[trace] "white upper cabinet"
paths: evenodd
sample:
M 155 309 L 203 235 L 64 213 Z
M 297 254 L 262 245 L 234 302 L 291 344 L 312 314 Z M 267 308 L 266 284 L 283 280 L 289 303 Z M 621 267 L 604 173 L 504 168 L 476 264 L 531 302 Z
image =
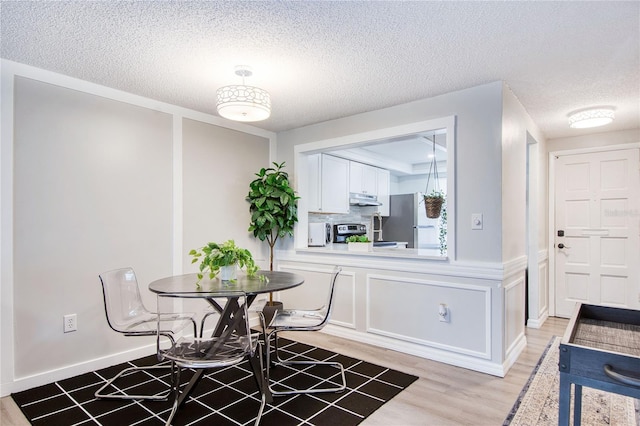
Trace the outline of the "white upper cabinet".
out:
M 309 183 L 308 192 L 308 211 L 321 211 L 321 154 L 313 154 L 307 156 L 307 166 Z
M 350 164 L 350 175 L 349 188 L 350 192 L 368 194 L 373 195 L 377 195 L 377 168 L 360 163 L 351 161 Z
M 349 161 L 344 159 L 324 154 L 312 154 L 307 157 L 309 178 L 309 212 L 334 213 L 349 213 Z
M 376 170 L 377 180 L 377 193 L 378 201 L 382 203 L 382 205 L 378 206 L 378 212 L 383 216 L 389 216 L 390 188 L 390 174 L 389 170 L 381 169 L 377 168 Z
M 322 165 L 321 170 L 322 174 L 321 181 L 321 211 L 327 213 L 349 213 L 349 161 L 328 155 L 322 154 Z
M 312 154 L 307 156 L 308 184 L 308 211 L 320 213 L 350 213 L 349 192 L 361 193 L 378 196 L 378 200 L 383 204 L 376 209 L 384 216 L 389 216 L 390 171 L 326 154 Z
M 384 216 L 389 216 L 390 173 L 389 170 L 379 168 L 354 161 L 350 161 L 349 167 L 350 171 L 349 176 L 349 191 L 355 193 L 361 193 L 371 195 L 377 195 L 378 201 L 383 204 L 376 209 Z

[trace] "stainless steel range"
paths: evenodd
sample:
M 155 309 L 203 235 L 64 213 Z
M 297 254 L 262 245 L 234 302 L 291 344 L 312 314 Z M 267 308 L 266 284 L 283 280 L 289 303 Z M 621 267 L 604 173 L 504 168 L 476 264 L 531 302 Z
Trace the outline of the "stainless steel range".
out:
M 367 234 L 367 229 L 366 225 L 362 224 L 354 223 L 346 223 L 344 224 L 338 224 L 334 225 L 333 240 L 334 243 L 346 243 L 347 237 L 354 235 L 358 235 L 358 236 Z

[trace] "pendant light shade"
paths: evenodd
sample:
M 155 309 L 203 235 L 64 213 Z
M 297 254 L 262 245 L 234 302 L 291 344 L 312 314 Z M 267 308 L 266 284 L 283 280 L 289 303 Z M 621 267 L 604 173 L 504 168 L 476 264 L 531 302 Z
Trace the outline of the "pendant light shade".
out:
M 601 126 L 611 123 L 615 117 L 613 108 L 596 108 L 578 111 L 577 111 L 569 115 L 569 124 L 571 128 L 589 128 Z
M 244 78 L 253 75 L 248 66 L 237 66 L 235 74 L 242 77 L 242 85 L 231 85 L 222 87 L 217 90 L 217 111 L 220 116 L 235 121 L 250 122 L 263 120 L 269 118 L 271 111 L 271 104 L 269 92 L 257 87 L 244 85 Z

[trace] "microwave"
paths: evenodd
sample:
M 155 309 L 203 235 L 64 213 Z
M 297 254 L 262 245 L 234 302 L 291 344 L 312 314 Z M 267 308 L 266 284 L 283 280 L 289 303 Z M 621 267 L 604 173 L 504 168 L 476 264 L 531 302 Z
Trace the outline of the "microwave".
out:
M 331 242 L 331 224 L 324 222 L 318 223 L 309 223 L 308 244 L 309 247 L 322 247 L 327 245 L 327 243 Z

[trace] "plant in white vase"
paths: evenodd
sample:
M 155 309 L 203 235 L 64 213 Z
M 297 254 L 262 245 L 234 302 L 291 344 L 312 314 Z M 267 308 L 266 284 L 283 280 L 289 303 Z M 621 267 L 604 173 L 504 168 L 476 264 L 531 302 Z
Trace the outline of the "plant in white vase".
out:
M 236 245 L 234 240 L 228 240 L 221 244 L 213 242 L 210 242 L 202 248 L 190 250 L 189 255 L 193 257 L 191 264 L 200 261 L 197 286 L 199 286 L 201 281 L 206 274 L 211 280 L 220 273 L 220 278 L 226 281 L 235 279 L 235 272 L 236 268 L 245 269 L 248 276 L 255 276 L 259 268 L 255 263 L 251 252 Z

